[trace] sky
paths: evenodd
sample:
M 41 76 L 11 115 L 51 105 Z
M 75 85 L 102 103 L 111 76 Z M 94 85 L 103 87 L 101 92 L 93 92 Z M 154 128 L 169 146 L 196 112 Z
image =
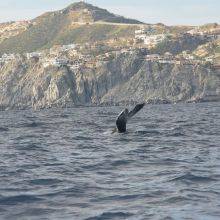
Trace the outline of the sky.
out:
M 211 23 L 215 22 L 220 23 L 220 0 L 87 0 L 87 2 L 108 10 L 116 14 L 126 16 L 124 17 L 134 18 L 147 23 L 163 23 L 167 25 L 199 25 L 207 23 Z M 4 22 L 18 20 L 23 20 L 35 18 L 43 13 L 48 11 L 52 11 L 64 8 L 70 4 L 74 2 L 78 2 L 80 0 L 10 0 L 0 0 L 0 22 Z

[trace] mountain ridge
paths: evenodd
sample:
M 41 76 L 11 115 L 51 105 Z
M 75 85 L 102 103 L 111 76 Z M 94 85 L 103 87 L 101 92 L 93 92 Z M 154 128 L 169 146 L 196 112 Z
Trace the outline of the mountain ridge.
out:
M 134 38 L 135 31 L 143 27 L 148 27 L 156 32 L 164 33 L 171 32 L 178 34 L 193 28 L 190 26 L 167 26 L 160 23 L 152 25 L 133 19 L 126 18 L 122 16 L 116 15 L 106 10 L 81 1 L 76 3 L 71 4 L 65 8 L 57 11 L 47 12 L 29 21 L 25 21 L 23 25 L 19 25 L 23 22 L 16 22 L 6 25 L 6 29 L 10 29 L 8 32 L 0 33 L 0 55 L 7 53 L 22 53 L 33 52 L 37 50 L 49 49 L 54 46 L 75 43 L 93 43 L 97 41 L 107 41 L 107 40 L 124 37 L 125 39 L 130 37 Z M 5 26 L 3 22 L 0 26 Z M 207 26 L 212 26 L 217 24 Z
M 105 9 L 95 6 L 91 4 L 80 1 L 80 2 L 70 4 L 70 5 L 63 9 L 57 12 L 66 13 L 68 13 L 81 10 L 84 10 L 84 13 L 89 12 L 91 13 L 91 17 L 93 18 L 93 22 L 102 21 L 114 23 L 118 23 L 139 24 L 144 24 L 144 23 L 135 19 L 125 18 L 124 16 L 116 15 L 113 13 L 112 13 Z
M 98 35 L 100 39 L 108 39 L 110 34 L 114 32 L 119 33 L 114 36 L 116 37 L 121 35 L 125 36 L 116 23 L 125 25 L 128 24 L 139 25 L 143 23 L 133 19 L 127 19 L 122 16 L 118 16 L 111 13 L 104 9 L 82 2 L 77 2 L 79 3 L 74 3 L 64 9 L 57 11 L 51 12 L 47 12 L 31 20 L 31 24 L 28 29 L 20 32 L 16 35 L 9 38 L 5 38 L 0 44 L 0 54 L 7 53 L 19 53 L 30 52 L 35 51 L 41 49 L 49 48 L 54 45 L 61 44 L 66 44 L 76 42 L 80 42 L 84 35 L 88 35 L 88 41 L 95 41 Z M 130 34 L 134 32 L 135 27 L 127 27 L 131 30 Z M 105 23 L 109 24 L 108 28 L 105 27 Z M 105 22 L 103 23 L 97 23 L 99 22 Z

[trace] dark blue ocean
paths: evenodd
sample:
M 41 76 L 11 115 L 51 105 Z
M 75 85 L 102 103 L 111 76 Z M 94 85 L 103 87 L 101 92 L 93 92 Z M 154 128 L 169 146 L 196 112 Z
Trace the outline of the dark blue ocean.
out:
M 148 105 L 129 122 L 127 134 L 110 134 L 115 125 L 115 120 L 118 114 L 125 107 L 94 107 L 59 109 L 52 109 L 37 111 L 10 111 L 0 112 L 0 219 L 15 220 L 49 219 L 98 220 L 112 219 L 117 220 L 126 219 L 130 220 L 161 219 L 171 220 L 175 219 L 220 220 L 220 103 L 204 103 L 200 104 Z

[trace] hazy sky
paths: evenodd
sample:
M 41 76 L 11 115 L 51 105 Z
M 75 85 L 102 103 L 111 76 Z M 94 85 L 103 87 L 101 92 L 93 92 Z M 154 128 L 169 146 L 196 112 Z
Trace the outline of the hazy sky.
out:
M 147 23 L 156 23 L 161 22 L 169 25 L 176 24 L 192 24 L 194 25 L 208 23 L 212 22 L 216 22 L 220 23 L 220 0 L 88 0 L 87 2 L 109 10 L 117 14 L 127 16 L 125 17 L 134 18 L 143 21 Z M 74 0 L 0 0 L 0 22 L 15 20 L 31 19 L 43 13 L 43 12 L 61 9 L 76 1 Z

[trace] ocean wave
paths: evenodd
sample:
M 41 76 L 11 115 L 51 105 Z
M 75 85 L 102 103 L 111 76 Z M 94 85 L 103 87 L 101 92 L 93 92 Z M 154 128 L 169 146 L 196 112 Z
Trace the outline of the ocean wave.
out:
M 188 200 L 190 199 L 184 196 L 173 196 L 175 197 L 171 197 L 166 199 L 162 201 L 162 203 L 169 204 L 183 202 Z
M 36 196 L 32 195 L 18 195 L 16 196 L 12 196 L 4 197 L 0 199 L 0 205 L 16 205 L 20 203 L 22 204 L 27 203 L 27 204 L 30 203 L 39 201 L 44 200 Z
M 36 122 L 32 121 L 34 122 L 29 122 L 21 124 L 21 127 L 33 128 L 42 127 L 44 124 L 40 122 Z
M 180 164 L 181 162 L 181 164 L 186 163 L 190 163 L 188 161 L 184 160 L 170 158 L 166 158 L 159 161 L 161 162 L 158 163 L 166 165 Z
M 59 117 L 64 118 L 69 118 L 69 115 L 65 114 L 60 114 Z
M 127 165 L 133 162 L 136 162 L 133 160 L 119 160 L 111 162 L 111 166 L 114 167 L 120 166 Z
M 30 180 L 29 183 L 31 185 L 54 185 L 59 183 L 63 181 L 56 179 L 50 179 L 46 178 L 44 179 L 38 179 Z
M 50 151 L 46 149 L 46 146 L 42 147 L 44 146 L 38 146 L 40 145 L 33 143 L 29 143 L 31 144 L 17 144 L 17 149 L 21 151 L 39 151 L 48 152 Z M 26 140 L 27 137 L 21 137 L 20 136 L 20 140 Z M 30 136 L 28 137 L 29 139 L 30 137 Z M 16 140 L 18 140 L 17 138 Z
M 104 197 L 92 199 L 89 201 L 93 202 L 106 201 L 120 201 L 133 200 L 137 200 L 139 199 L 152 197 L 152 195 L 150 194 L 135 194 L 131 195 L 116 195 Z
M 156 135 L 161 135 L 163 134 L 159 131 L 155 130 L 138 130 L 140 131 L 136 131 L 135 134 L 140 135 L 151 135 L 149 136 Z
M 213 178 L 204 176 L 197 176 L 190 173 L 186 173 L 188 174 L 185 174 L 181 176 L 174 178 L 171 180 L 169 181 L 183 181 L 198 182 L 204 182 L 217 181 Z
M 173 133 L 172 133 L 166 136 L 174 137 L 178 137 L 185 136 L 187 135 L 182 132 L 175 132 Z
M 5 127 L 0 127 L 0 132 L 5 132 L 9 131 L 9 128 Z
M 85 220 L 113 220 L 126 219 L 134 215 L 133 213 L 125 212 L 105 212 L 103 213 L 93 217 L 86 218 Z

